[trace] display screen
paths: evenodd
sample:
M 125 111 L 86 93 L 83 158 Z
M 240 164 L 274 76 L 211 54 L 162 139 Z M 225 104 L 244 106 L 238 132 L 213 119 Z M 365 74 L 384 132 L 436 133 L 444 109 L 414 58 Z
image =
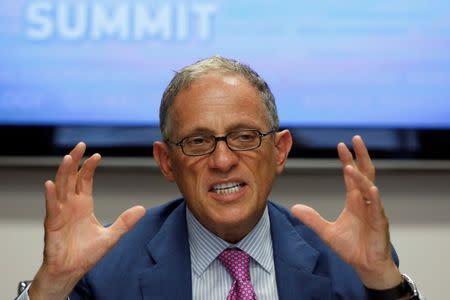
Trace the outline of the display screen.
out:
M 0 2 L 0 128 L 14 140 L 30 140 L 36 128 L 46 128 L 38 139 L 49 137 L 49 144 L 69 146 L 81 139 L 95 145 L 116 147 L 146 144 L 150 137 L 157 139 L 158 110 L 162 93 L 175 72 L 184 66 L 211 55 L 220 55 L 236 59 L 251 66 L 267 80 L 275 96 L 282 127 L 292 128 L 304 147 L 314 150 L 321 146 L 333 146 L 341 129 L 368 128 L 367 135 L 373 137 L 370 142 L 384 149 L 403 149 L 405 143 L 419 149 L 423 139 L 412 130 L 433 130 L 433 140 L 442 140 L 441 132 L 450 132 L 450 4 L 449 0 L 307 1 L 299 0 L 279 1 L 261 0 L 233 1 L 67 0 L 16 0 Z M 15 131 L 19 126 L 28 136 L 19 138 Z M 314 129 L 321 129 L 320 137 Z
M 250 65 L 267 80 L 276 97 L 281 121 L 285 126 L 332 127 L 450 128 L 450 2 L 446 0 L 355 1 L 270 1 L 266 0 L 228 1 L 114 1 L 110 0 L 72 1 L 17 0 L 0 2 L 0 124 L 85 125 L 154 125 L 158 123 L 158 109 L 162 92 L 176 70 L 201 58 L 217 54 L 237 59 Z

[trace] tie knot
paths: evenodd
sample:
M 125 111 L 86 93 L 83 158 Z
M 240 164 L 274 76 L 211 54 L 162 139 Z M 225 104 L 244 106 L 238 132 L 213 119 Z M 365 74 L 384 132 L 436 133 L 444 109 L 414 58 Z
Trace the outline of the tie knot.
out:
M 250 257 L 247 253 L 239 249 L 235 248 L 231 248 L 229 249 L 225 249 L 218 257 L 220 261 L 235 280 L 240 281 L 250 281 L 249 262 Z

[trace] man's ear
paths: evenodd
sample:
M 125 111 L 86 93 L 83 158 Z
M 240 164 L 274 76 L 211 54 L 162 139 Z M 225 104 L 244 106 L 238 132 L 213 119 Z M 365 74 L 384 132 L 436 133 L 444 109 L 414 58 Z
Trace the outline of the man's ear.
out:
M 287 159 L 289 153 L 291 149 L 293 142 L 291 134 L 288 130 L 284 130 L 280 132 L 277 132 L 275 135 L 276 159 L 276 172 L 278 175 L 281 174 L 284 169 Z
M 165 178 L 171 182 L 174 182 L 175 180 L 174 172 L 173 172 L 171 159 L 169 155 L 169 147 L 166 143 L 159 141 L 157 141 L 153 143 L 153 156 Z

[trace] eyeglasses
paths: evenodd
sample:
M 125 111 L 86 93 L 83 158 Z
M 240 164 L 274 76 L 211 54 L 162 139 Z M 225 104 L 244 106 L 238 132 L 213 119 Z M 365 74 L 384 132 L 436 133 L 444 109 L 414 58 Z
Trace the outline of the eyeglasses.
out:
M 166 138 L 165 142 L 181 147 L 183 153 L 188 156 L 200 156 L 209 154 L 214 152 L 218 141 L 225 141 L 229 149 L 233 151 L 246 151 L 258 148 L 261 144 L 262 138 L 275 132 L 275 128 L 265 133 L 263 133 L 256 129 L 246 129 L 244 130 L 232 131 L 224 136 L 204 135 L 192 136 L 183 138 L 181 141 L 175 143 Z

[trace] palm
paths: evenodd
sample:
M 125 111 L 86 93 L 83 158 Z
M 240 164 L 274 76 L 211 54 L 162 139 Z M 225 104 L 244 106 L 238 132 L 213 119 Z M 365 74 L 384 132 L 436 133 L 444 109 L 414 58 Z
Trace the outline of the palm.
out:
M 326 242 L 334 251 L 340 255 L 342 259 L 352 265 L 364 268 L 369 268 L 371 263 L 378 261 L 387 259 L 386 255 L 389 237 L 386 236 L 386 231 L 385 224 L 381 224 L 377 225 L 368 209 L 351 206 L 364 205 L 363 200 L 358 198 L 355 194 L 348 197 L 353 197 L 356 199 L 348 199 L 347 201 L 352 203 L 347 205 L 341 213 L 337 220 L 331 224 L 324 233 L 323 238 Z
M 93 212 L 92 205 L 92 199 L 86 199 L 76 195 L 70 202 L 59 205 L 60 209 L 59 213 L 53 218 L 46 218 L 45 255 L 49 266 L 54 266 L 58 271 L 65 270 L 68 272 L 78 272 L 82 274 L 89 270 L 105 253 L 108 250 L 111 243 L 108 237 L 108 229 L 105 229 L 97 220 Z

